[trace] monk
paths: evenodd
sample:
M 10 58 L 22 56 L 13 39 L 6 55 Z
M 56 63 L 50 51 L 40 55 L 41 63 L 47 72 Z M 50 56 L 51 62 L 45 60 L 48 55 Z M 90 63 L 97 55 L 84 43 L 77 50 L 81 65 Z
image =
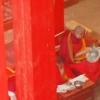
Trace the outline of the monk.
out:
M 56 58 L 57 72 L 57 85 L 62 84 L 66 82 L 70 79 L 75 77 L 73 73 L 70 68 L 65 66 L 65 64 L 64 60 L 61 56 L 57 56 Z
M 89 44 L 88 42 L 87 37 L 85 33 L 85 29 L 82 27 L 81 26 L 77 26 L 74 31 L 66 30 L 64 34 L 63 40 L 62 40 L 59 52 L 59 55 L 64 58 L 66 65 L 71 68 L 73 72 L 77 72 L 73 74 L 77 74 L 76 73 L 84 74 L 90 79 L 95 82 L 98 78 L 100 75 L 100 61 L 98 61 L 94 63 L 89 63 L 86 59 L 86 53 L 91 52 L 91 47 L 87 47 L 87 44 Z M 91 39 L 91 43 L 97 42 Z M 90 39 L 89 37 L 88 39 Z M 89 41 L 90 43 L 90 40 Z

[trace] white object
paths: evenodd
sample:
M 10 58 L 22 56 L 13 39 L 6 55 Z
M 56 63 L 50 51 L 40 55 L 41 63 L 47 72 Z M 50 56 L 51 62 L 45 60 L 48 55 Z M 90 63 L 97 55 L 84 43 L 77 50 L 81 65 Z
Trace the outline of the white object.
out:
M 66 93 L 68 91 L 66 90 L 65 90 L 57 88 L 57 91 L 55 92 L 60 93 Z
M 74 86 L 74 82 L 77 81 L 82 81 L 83 83 L 87 81 L 88 80 L 89 80 L 86 76 L 82 74 L 83 75 L 79 75 L 79 76 L 74 78 L 68 81 L 71 82 Z
M 93 63 L 97 62 L 100 58 L 100 47 L 96 47 L 98 48 L 95 48 L 97 53 L 99 54 L 95 54 L 95 52 L 90 52 L 86 54 L 86 59 L 88 62 Z
M 58 85 L 57 87 L 57 91 L 55 92 L 60 93 L 64 93 L 68 91 L 73 90 L 76 88 L 74 84 L 75 81 L 82 81 L 83 83 L 87 81 L 88 80 L 89 80 L 84 74 L 80 75 L 79 76 L 74 78 L 68 81 L 72 84 L 70 85 L 66 83 L 62 84 L 63 85 Z
M 68 91 L 76 89 L 75 88 L 75 86 L 73 85 L 68 85 L 66 82 L 65 84 L 59 85 L 57 87 L 57 93 L 60 93 L 58 92 L 63 93 L 64 93 Z
M 65 32 L 65 30 L 55 35 L 55 37 L 59 36 Z
M 15 93 L 14 93 L 10 91 L 8 91 L 8 95 L 10 98 L 10 100 L 17 100 Z
M 60 45 L 55 46 L 55 49 L 59 49 L 60 47 Z

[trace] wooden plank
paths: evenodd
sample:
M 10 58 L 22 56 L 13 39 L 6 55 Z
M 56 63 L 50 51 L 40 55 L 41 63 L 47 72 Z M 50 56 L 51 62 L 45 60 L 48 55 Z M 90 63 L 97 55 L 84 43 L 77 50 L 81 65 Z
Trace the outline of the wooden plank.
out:
M 4 31 L 7 31 L 13 29 L 13 20 L 9 20 L 11 21 L 4 22 Z

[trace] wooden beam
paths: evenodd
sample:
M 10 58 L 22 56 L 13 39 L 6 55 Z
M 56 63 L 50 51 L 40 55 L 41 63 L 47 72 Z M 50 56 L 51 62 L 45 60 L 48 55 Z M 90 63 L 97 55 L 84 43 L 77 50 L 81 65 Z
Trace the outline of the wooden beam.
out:
M 10 30 L 13 29 L 13 20 L 9 20 L 11 21 L 4 22 L 4 31 Z

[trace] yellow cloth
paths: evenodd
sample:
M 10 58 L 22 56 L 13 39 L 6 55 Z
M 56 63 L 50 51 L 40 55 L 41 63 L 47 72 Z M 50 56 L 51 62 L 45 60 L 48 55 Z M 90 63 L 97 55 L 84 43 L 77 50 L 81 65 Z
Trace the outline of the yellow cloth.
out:
M 85 59 L 86 58 L 86 54 L 83 55 L 74 59 L 76 61 L 80 61 Z M 82 39 L 83 44 L 81 49 L 79 50 L 81 51 L 85 49 L 86 48 L 86 44 L 84 39 Z
M 64 82 L 66 82 L 68 79 L 68 77 L 64 71 L 64 74 L 62 76 Z
M 70 32 L 68 37 L 68 41 L 66 42 L 68 42 L 68 46 L 70 57 L 73 63 L 74 62 L 84 60 L 86 58 L 86 54 L 83 55 L 79 57 L 75 58 L 73 56 L 73 50 L 71 37 L 72 32 Z M 86 48 L 86 44 L 84 39 L 82 39 L 82 44 L 83 42 L 82 48 L 79 50 L 81 51 L 85 49 Z

